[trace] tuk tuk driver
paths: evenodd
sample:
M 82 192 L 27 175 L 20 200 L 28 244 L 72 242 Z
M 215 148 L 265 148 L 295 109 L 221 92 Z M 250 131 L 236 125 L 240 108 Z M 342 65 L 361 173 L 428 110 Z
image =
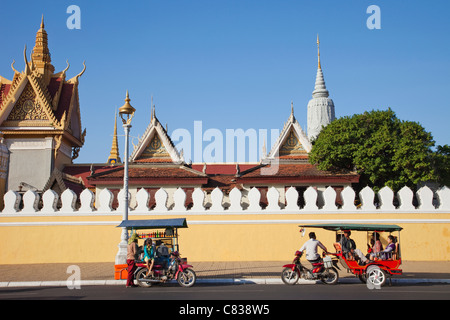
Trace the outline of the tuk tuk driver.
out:
M 325 253 L 329 253 L 328 252 L 326 248 L 320 241 L 316 240 L 316 236 L 314 232 L 310 232 L 309 235 L 309 240 L 305 242 L 301 248 L 298 250 L 302 252 L 306 250 L 306 258 L 311 264 L 320 262 L 320 256 L 317 251 L 318 246 L 319 247 L 325 251 Z

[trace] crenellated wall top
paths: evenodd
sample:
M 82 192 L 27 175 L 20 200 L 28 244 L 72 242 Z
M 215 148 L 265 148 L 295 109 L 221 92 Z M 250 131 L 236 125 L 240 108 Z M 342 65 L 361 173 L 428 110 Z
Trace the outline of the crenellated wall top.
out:
M 288 188 L 283 196 L 284 203 L 280 201 L 280 192 L 272 186 L 267 193 L 267 206 L 261 207 L 261 192 L 256 188 L 252 188 L 245 195 L 247 202 L 242 201 L 245 194 L 235 187 L 229 194 L 226 202 L 223 193 L 218 187 L 211 192 L 209 202 L 205 201 L 207 194 L 200 188 L 195 189 L 192 194 L 192 204 L 186 207 L 186 193 L 182 188 L 178 188 L 173 194 L 173 204 L 168 205 L 168 193 L 164 188 L 160 188 L 154 195 L 155 206 L 149 207 L 150 195 L 144 188 L 140 189 L 134 196 L 133 202 L 137 205 L 130 209 L 130 214 L 196 214 L 236 214 L 263 213 L 272 214 L 276 213 L 285 214 L 338 213 L 393 213 L 397 212 L 428 213 L 450 212 L 450 188 L 444 187 L 434 193 L 428 186 L 424 186 L 415 193 L 409 188 L 405 186 L 395 194 L 389 187 L 384 187 L 376 194 L 370 187 L 366 187 L 359 192 L 359 206 L 355 205 L 356 193 L 351 187 L 345 187 L 340 194 L 342 204 L 337 205 L 336 201 L 337 193 L 332 187 L 327 187 L 321 195 L 323 199 L 323 206 L 318 205 L 319 192 L 313 187 L 308 187 L 301 196 L 295 187 Z M 85 214 L 92 215 L 105 214 L 122 215 L 124 200 L 123 189 L 118 196 L 119 205 L 116 209 L 112 206 L 114 198 L 113 193 L 107 189 L 103 189 L 99 194 L 96 200 L 93 192 L 86 189 L 78 196 L 71 190 L 67 189 L 60 196 L 52 190 L 47 190 L 42 196 L 31 190 L 22 195 L 10 189 L 4 196 L 4 210 L 0 213 L 0 217 L 4 216 L 28 214 L 33 215 L 63 215 Z M 302 208 L 298 205 L 299 195 L 305 199 Z

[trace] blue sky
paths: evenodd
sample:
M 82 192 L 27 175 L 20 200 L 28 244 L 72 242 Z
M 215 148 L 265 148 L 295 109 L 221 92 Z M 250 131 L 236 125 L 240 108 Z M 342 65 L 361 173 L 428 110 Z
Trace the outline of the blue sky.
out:
M 351 1 L 231 0 L 59 1 L 1 1 L 0 24 L 2 39 L 0 50 L 0 74 L 10 80 L 13 75 L 10 65 L 14 58 L 16 69 L 23 70 L 23 50 L 25 43 L 30 53 L 43 13 L 53 62 L 57 72 L 65 68 L 67 58 L 71 65 L 67 76 L 74 76 L 82 70 L 82 62 L 86 60 L 87 70 L 80 80 L 79 88 L 83 127 L 87 129 L 86 142 L 75 163 L 101 163 L 107 160 L 111 146 L 115 110 L 123 105 L 126 89 L 130 92 L 131 104 L 137 109 L 131 132 L 132 137 L 142 136 L 150 120 L 150 102 L 153 95 L 157 116 L 163 125 L 168 124 L 169 133 L 181 127 L 193 133 L 194 121 L 202 121 L 203 130 L 215 128 L 225 133 L 225 129 L 281 129 L 289 116 L 291 99 L 294 103 L 295 117 L 306 131 L 307 104 L 313 91 L 317 66 L 316 35 L 320 34 L 322 67 L 327 87 L 336 107 L 336 116 L 340 117 L 375 109 L 393 109 L 401 120 L 417 121 L 432 134 L 437 145 L 450 144 L 450 104 L 447 94 L 450 90 L 450 44 L 449 1 L 407 1 L 355 0 Z M 78 5 L 81 10 L 81 30 L 69 30 L 65 23 L 70 15 L 66 11 L 70 5 Z M 371 15 L 365 12 L 372 3 L 381 9 L 381 30 L 369 30 L 365 22 Z M 119 139 L 119 149 L 123 157 L 124 140 L 122 135 Z

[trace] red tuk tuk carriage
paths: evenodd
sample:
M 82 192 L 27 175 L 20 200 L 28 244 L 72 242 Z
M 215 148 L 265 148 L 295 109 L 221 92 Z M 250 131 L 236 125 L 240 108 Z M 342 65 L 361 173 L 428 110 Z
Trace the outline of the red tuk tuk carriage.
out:
M 336 241 L 333 245 L 337 253 L 329 253 L 337 258 L 342 266 L 357 277 L 363 282 L 375 286 L 383 286 L 388 278 L 391 284 L 391 276 L 403 274 L 400 268 L 401 261 L 399 241 L 400 237 L 400 232 L 403 228 L 397 225 L 379 224 L 362 224 L 340 223 L 338 224 L 322 224 L 300 225 L 301 228 L 319 228 L 336 232 Z M 367 246 L 370 252 L 371 247 L 370 240 L 381 234 L 386 232 L 390 235 L 394 232 L 398 233 L 397 237 L 393 236 L 395 249 L 388 253 L 378 252 L 368 259 L 368 263 L 363 264 L 353 255 L 344 253 L 340 241 L 343 236 L 344 231 L 363 231 L 367 232 Z

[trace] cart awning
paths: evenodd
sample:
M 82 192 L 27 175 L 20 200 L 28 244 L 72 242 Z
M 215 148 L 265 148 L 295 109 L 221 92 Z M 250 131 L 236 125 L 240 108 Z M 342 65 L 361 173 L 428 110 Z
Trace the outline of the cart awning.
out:
M 388 232 L 399 231 L 403 229 L 403 228 L 397 225 L 377 224 L 360 224 L 342 223 L 337 224 L 321 224 L 303 225 L 299 225 L 299 227 L 310 228 L 320 228 L 333 231 L 344 230 L 367 231 L 384 231 Z
M 187 223 L 185 218 L 177 218 L 173 219 L 163 219 L 141 220 L 124 220 L 121 224 L 116 227 L 118 227 L 137 230 L 138 229 L 147 229 L 170 228 L 188 228 Z

